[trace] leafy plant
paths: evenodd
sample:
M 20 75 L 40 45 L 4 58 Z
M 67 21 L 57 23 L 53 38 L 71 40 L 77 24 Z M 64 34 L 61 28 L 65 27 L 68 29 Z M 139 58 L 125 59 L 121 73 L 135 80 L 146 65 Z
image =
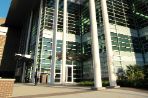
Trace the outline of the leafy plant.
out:
M 119 79 L 118 77 L 117 84 L 124 87 L 129 87 L 142 88 L 147 89 L 148 87 L 147 78 L 148 80 L 148 66 L 147 65 L 143 66 L 133 65 L 129 65 L 128 67 L 127 65 L 127 70 L 125 72 L 125 78 L 121 78 Z
M 128 67 L 127 65 L 126 75 L 128 80 L 137 80 L 144 79 L 144 73 L 142 67 L 141 67 L 137 65 L 131 66 L 133 65 L 129 65 Z

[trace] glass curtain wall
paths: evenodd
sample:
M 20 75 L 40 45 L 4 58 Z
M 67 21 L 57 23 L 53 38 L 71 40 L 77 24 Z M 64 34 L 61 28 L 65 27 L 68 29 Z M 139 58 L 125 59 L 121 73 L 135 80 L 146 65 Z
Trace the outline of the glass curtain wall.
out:
M 148 1 L 146 0 L 132 0 L 133 4 L 133 9 L 134 17 L 136 18 L 137 28 L 138 29 L 140 34 L 139 33 L 140 37 L 141 44 L 143 55 L 144 53 L 144 63 L 147 64 L 148 62 L 148 58 L 147 60 L 148 54 L 147 56 L 148 50 L 148 38 L 147 40 L 148 36 L 148 13 L 147 15 L 148 11 Z
M 50 67 L 52 60 L 51 61 L 52 55 L 52 41 L 53 27 L 54 11 L 55 7 L 54 5 L 55 1 L 53 0 L 43 0 L 42 16 L 41 21 L 41 27 L 39 45 L 39 53 L 38 58 L 39 56 L 38 62 L 39 60 L 39 66 L 40 66 L 42 70 L 41 69 L 42 74 L 46 74 L 45 73 L 49 74 L 48 76 L 50 77 Z M 80 81 L 81 77 L 80 71 L 81 73 L 81 67 L 79 63 L 81 61 L 77 59 L 74 59 L 81 53 L 81 49 L 80 45 L 81 45 L 77 38 L 78 37 L 80 36 L 80 29 L 79 25 L 80 15 L 79 17 L 80 9 L 80 5 L 77 4 L 70 1 L 68 1 L 68 14 L 67 21 L 68 19 L 67 34 L 69 36 L 74 35 L 72 39 L 76 39 L 72 41 L 68 40 L 67 41 L 67 59 L 66 64 L 69 65 L 73 66 L 73 82 Z M 57 44 L 57 56 L 55 76 L 55 82 L 59 83 L 61 78 L 61 74 L 62 54 L 62 42 L 61 35 L 63 31 L 63 0 L 60 0 L 59 7 L 58 21 L 58 25 Z M 72 59 L 70 58 L 71 56 L 72 58 Z M 45 33 L 46 31 L 46 35 Z
M 146 16 L 147 15 L 141 14 L 146 12 L 147 10 L 147 6 L 146 8 L 147 3 L 143 1 L 136 0 L 130 1 L 132 0 L 107 0 L 107 7 L 110 26 L 110 30 L 112 43 L 113 55 L 113 63 L 116 74 L 120 69 L 125 69 L 126 66 L 132 64 L 138 64 L 142 65 L 143 63 L 143 59 L 141 47 L 141 41 L 139 37 L 138 26 L 137 26 L 142 20 L 142 23 L 140 27 L 144 27 L 142 26 L 147 23 Z M 93 68 L 91 60 L 91 47 L 90 28 L 89 9 L 88 1 L 86 0 L 83 3 L 82 7 L 81 18 L 81 22 L 82 42 L 82 53 L 86 55 L 87 60 L 83 62 L 83 72 L 84 78 L 88 79 L 92 79 L 93 77 Z M 101 62 L 102 76 L 104 77 L 108 77 L 106 54 L 106 46 L 103 25 L 104 27 L 103 21 L 101 5 L 101 0 L 96 0 L 96 12 L 98 28 L 98 32 L 99 48 Z M 136 12 L 139 12 L 140 15 L 138 16 Z M 129 57 L 130 61 L 125 58 Z M 143 13 L 139 10 L 143 10 L 144 9 Z M 139 7 L 138 4 L 142 4 Z M 87 56 L 88 54 L 89 56 L 88 58 Z
M 113 53 L 113 63 L 116 74 L 121 68 L 125 70 L 127 65 L 141 64 L 142 65 L 145 58 L 145 62 L 148 62 L 148 48 L 148 14 L 147 16 L 148 10 L 148 2 L 145 0 L 107 0 L 107 7 L 109 20 L 112 45 Z M 72 67 L 72 78 L 74 82 L 78 82 L 82 80 L 93 80 L 93 72 L 92 55 L 91 50 L 92 52 L 91 43 L 90 21 L 89 6 L 89 0 L 68 0 L 67 28 L 66 47 L 66 64 L 67 68 Z M 32 10 L 32 15 L 33 15 L 31 23 L 31 30 L 29 44 L 28 54 L 31 54 L 32 58 L 36 59 L 33 63 L 37 65 L 32 65 L 32 67 L 26 69 L 27 74 L 29 72 L 29 78 L 31 75 L 31 71 L 33 71 L 33 66 L 35 66 L 39 69 L 41 69 L 41 82 L 43 82 L 43 77 L 46 77 L 46 82 L 51 82 L 49 81 L 50 75 L 50 67 L 52 60 L 52 49 L 53 25 L 55 6 L 55 0 L 42 0 L 42 7 L 41 17 L 39 17 L 39 7 Z M 101 64 L 102 77 L 107 79 L 108 75 L 107 63 L 106 45 L 105 40 L 103 19 L 102 15 L 101 0 L 95 0 L 98 31 L 99 48 Z M 57 55 L 55 77 L 55 82 L 60 83 L 61 79 L 62 50 L 62 46 L 63 42 L 62 40 L 63 26 L 63 0 L 60 0 L 58 13 L 58 22 L 57 45 Z M 27 36 L 28 29 L 27 25 L 29 24 L 29 19 L 26 18 L 27 21 L 24 24 L 21 31 L 22 33 L 19 50 L 21 54 L 25 53 L 25 48 Z M 23 62 L 17 61 L 16 76 L 20 77 L 21 72 L 22 68 Z M 37 44 L 37 38 L 39 38 L 39 42 Z M 40 24 L 38 23 L 40 19 Z M 36 56 L 36 58 L 33 57 Z

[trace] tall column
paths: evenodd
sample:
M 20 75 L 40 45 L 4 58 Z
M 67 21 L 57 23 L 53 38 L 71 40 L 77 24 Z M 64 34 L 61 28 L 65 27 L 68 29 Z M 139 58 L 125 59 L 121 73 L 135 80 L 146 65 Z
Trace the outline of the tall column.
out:
M 95 2 L 94 0 L 89 0 L 90 14 L 91 28 L 91 32 L 92 46 L 92 53 L 93 59 L 94 73 L 94 88 L 97 89 L 102 87 L 101 74 L 101 68 L 100 63 L 99 50 L 98 35 L 97 23 L 96 19 L 96 15 Z
M 109 20 L 108 16 L 107 5 L 106 0 L 101 0 L 102 13 L 103 19 L 104 28 L 105 40 L 106 44 L 107 56 L 107 62 L 108 68 L 109 78 L 110 86 L 114 87 L 117 86 L 116 81 L 116 76 L 114 70 L 113 63 L 113 59 L 112 61 L 113 57 L 113 53 L 111 39 L 110 31 Z
M 29 24 L 28 32 L 26 45 L 25 54 L 28 54 L 28 50 L 30 37 L 31 29 L 32 24 L 32 20 L 33 12 L 31 11 L 30 19 Z
M 67 26 L 67 0 L 64 0 L 64 6 L 63 19 L 63 44 L 62 51 L 63 49 L 62 54 L 62 84 L 66 83 L 65 82 L 65 74 L 66 60 L 66 40 Z
M 33 73 L 32 80 L 34 83 L 34 77 L 36 70 L 36 68 L 38 68 L 37 64 L 38 60 L 37 62 L 38 57 L 37 59 L 38 55 L 38 49 L 39 43 L 40 33 L 41 23 L 42 9 L 42 4 L 43 0 L 41 0 L 40 3 L 39 16 L 37 19 L 36 17 L 36 21 L 38 18 L 38 22 L 37 25 L 38 25 L 36 38 L 36 42 L 35 51 L 34 60 Z
M 52 59 L 51 72 L 51 81 L 50 79 L 52 85 L 53 83 L 54 85 L 55 79 L 55 73 L 56 59 L 56 53 L 57 41 L 57 37 L 58 23 L 58 12 L 59 4 L 59 0 L 55 0 L 55 6 L 54 17 L 53 30 L 53 39 L 52 52 Z
M 32 10 L 31 12 L 29 22 L 28 30 L 27 34 L 28 33 L 27 37 L 25 50 L 25 54 L 28 54 L 28 50 L 30 37 L 31 29 L 32 22 L 32 18 L 33 14 L 32 16 Z M 23 69 L 22 78 L 22 82 L 26 82 L 24 81 L 25 79 L 25 69 L 26 63 L 24 61 L 23 65 Z

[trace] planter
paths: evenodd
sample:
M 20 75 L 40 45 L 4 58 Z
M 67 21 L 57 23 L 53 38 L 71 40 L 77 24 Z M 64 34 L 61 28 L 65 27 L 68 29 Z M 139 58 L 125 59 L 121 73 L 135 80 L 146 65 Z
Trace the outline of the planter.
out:
M 0 98 L 7 98 L 12 96 L 14 83 L 15 79 L 2 79 L 1 77 L 0 82 Z

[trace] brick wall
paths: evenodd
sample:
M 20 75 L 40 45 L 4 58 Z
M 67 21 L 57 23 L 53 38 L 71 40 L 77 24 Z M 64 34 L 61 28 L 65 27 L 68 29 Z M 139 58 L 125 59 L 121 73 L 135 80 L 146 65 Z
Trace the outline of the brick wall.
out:
M 7 98 L 12 96 L 14 83 L 15 79 L 0 79 L 0 98 Z

